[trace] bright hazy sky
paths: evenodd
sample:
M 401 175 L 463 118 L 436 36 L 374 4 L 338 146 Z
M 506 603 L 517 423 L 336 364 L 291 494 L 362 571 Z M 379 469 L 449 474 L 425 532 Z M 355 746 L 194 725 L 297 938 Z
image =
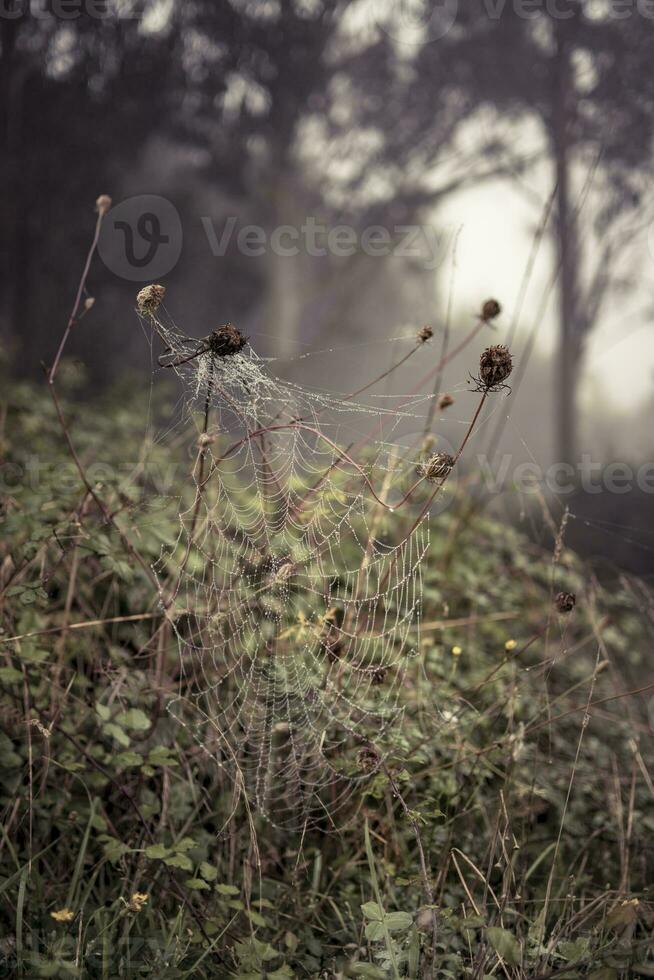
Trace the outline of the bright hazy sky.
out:
M 515 309 L 518 292 L 533 241 L 534 230 L 540 219 L 538 206 L 505 180 L 459 194 L 450 199 L 440 212 L 440 220 L 450 227 L 462 227 L 457 251 L 456 300 L 458 309 L 473 308 L 484 297 L 493 295 L 503 300 L 508 323 Z M 654 334 L 650 310 L 654 314 L 654 232 L 644 229 L 632 246 L 630 265 L 636 281 L 623 295 L 610 301 L 589 343 L 582 396 L 586 399 L 597 395 L 599 385 L 603 397 L 621 409 L 632 409 L 647 396 L 651 397 L 654 380 Z M 554 258 L 551 239 L 546 238 L 542 244 L 521 321 L 526 329 L 532 328 L 534 316 L 552 272 Z M 544 351 L 551 351 L 556 338 L 556 297 L 553 293 L 539 336 L 539 344 Z M 447 288 L 449 270 L 447 264 L 441 270 L 442 288 Z

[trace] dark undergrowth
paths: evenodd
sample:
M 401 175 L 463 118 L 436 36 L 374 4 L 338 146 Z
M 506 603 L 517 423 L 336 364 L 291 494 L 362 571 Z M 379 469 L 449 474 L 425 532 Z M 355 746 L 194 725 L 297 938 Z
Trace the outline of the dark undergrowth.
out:
M 337 827 L 314 825 L 303 834 L 279 830 L 248 804 L 246 795 L 165 709 L 181 680 L 178 643 L 158 629 L 163 611 L 146 573 L 125 549 L 125 538 L 151 563 L 176 532 L 175 451 L 183 462 L 184 433 L 172 445 L 143 444 L 143 403 L 123 390 L 77 410 L 70 390 L 65 400 L 67 417 L 92 487 L 111 510 L 110 522 L 80 480 L 46 391 L 25 385 L 5 388 L 1 402 L 4 496 L 0 561 L 1 628 L 0 809 L 0 976 L 49 977 L 269 978 L 412 977 L 593 978 L 601 980 L 653 975 L 654 759 L 649 708 L 654 601 L 640 581 L 626 578 L 608 591 L 565 546 L 557 520 L 552 523 L 552 548 L 545 554 L 515 531 L 478 515 L 462 522 L 457 501 L 433 521 L 430 552 L 424 565 L 422 625 L 401 689 L 402 721 L 389 736 L 385 765 L 353 795 Z M 577 594 L 577 605 L 568 615 L 556 611 L 554 597 L 561 591 Z M 434 908 L 427 904 L 418 846 L 423 846 Z

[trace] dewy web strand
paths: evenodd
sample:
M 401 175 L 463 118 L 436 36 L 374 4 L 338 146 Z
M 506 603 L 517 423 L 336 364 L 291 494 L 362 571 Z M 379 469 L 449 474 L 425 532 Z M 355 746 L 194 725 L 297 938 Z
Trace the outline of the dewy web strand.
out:
M 405 479 L 398 506 L 408 501 L 416 485 L 415 464 L 399 466 L 393 435 L 402 419 L 411 417 L 412 401 L 399 413 L 312 392 L 274 377 L 263 360 L 238 340 L 238 332 L 201 341 L 186 337 L 153 312 L 147 317 L 165 346 L 159 364 L 174 371 L 183 383 L 188 414 L 202 420 L 193 499 L 180 507 L 178 540 L 163 551 L 155 571 L 161 583 L 174 582 L 170 616 L 178 641 L 181 662 L 180 695 L 170 708 L 187 725 L 220 766 L 240 777 L 251 804 L 276 824 L 303 827 L 315 821 L 332 823 L 339 811 L 346 817 L 353 789 L 379 769 L 361 762 L 372 739 L 382 746 L 386 730 L 399 723 L 398 698 L 405 667 L 419 647 L 420 572 L 430 542 L 425 512 L 409 536 L 393 529 L 392 505 L 379 495 L 386 473 Z M 357 469 L 348 464 L 346 431 L 353 414 L 377 418 L 384 440 L 369 440 Z

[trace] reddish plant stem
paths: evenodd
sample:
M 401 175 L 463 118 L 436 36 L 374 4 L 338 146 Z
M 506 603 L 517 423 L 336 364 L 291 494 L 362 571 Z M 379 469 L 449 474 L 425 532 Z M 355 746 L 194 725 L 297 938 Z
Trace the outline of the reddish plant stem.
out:
M 85 287 L 93 257 L 97 248 L 104 212 L 99 211 L 93 238 L 78 286 L 73 308 L 59 346 L 52 366 L 47 374 L 47 381 L 57 416 L 70 454 L 84 486 L 103 516 L 106 522 L 114 528 L 128 554 L 142 568 L 150 582 L 159 594 L 159 585 L 149 565 L 134 547 L 116 521 L 108 508 L 88 479 L 85 469 L 77 452 L 65 419 L 55 384 L 58 368 L 72 329 L 76 322 L 82 295 Z

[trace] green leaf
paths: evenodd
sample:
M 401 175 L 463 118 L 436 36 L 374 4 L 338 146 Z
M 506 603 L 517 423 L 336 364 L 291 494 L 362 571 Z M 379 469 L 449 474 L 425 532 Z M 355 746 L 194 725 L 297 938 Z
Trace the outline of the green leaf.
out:
M 364 980 L 387 980 L 387 973 L 379 968 L 371 964 L 361 963 L 357 963 L 348 965 L 348 975 L 353 978 L 364 978 Z
M 161 860 L 168 856 L 172 853 L 170 849 L 162 844 L 156 844 L 150 846 L 145 849 L 145 854 L 149 859 L 156 860 Z
M 199 870 L 202 877 L 207 881 L 212 882 L 216 880 L 218 871 L 216 867 L 212 865 L 207 862 L 202 862 Z
M 589 944 L 587 938 L 581 938 L 575 941 L 563 942 L 559 944 L 558 951 L 565 960 L 571 962 L 582 960 L 588 952 Z
M 411 915 L 405 912 L 399 911 L 385 914 L 385 922 L 386 926 L 390 932 L 400 932 L 408 930 L 413 924 L 413 919 Z
M 99 702 L 95 706 L 96 712 L 102 721 L 108 721 L 111 716 L 111 709 L 107 706 Z
M 257 912 L 253 910 L 248 910 L 248 917 L 253 924 L 261 928 L 267 928 L 267 923 L 264 917 Z
M 170 857 L 163 858 L 165 864 L 170 867 L 179 868 L 183 870 L 190 871 L 193 869 L 193 863 L 187 855 L 178 853 Z
M 127 768 L 142 766 L 143 759 L 141 755 L 133 751 L 126 751 L 115 756 L 114 761 L 118 768 Z
M 148 756 L 148 763 L 154 766 L 177 766 L 179 763 L 176 757 L 171 749 L 165 746 L 158 746 L 151 750 Z
M 151 722 L 147 715 L 140 709 L 133 708 L 119 714 L 116 718 L 116 722 L 124 727 L 134 731 L 144 732 L 150 729 Z
M 384 911 L 376 902 L 367 902 L 360 906 L 364 916 L 369 920 L 381 922 L 384 916 Z
M 185 882 L 186 887 L 192 890 L 210 890 L 210 885 L 205 881 L 200 878 L 189 878 Z
M 285 965 L 273 972 L 267 972 L 267 980 L 293 980 L 295 975 L 289 966 Z
M 504 959 L 506 963 L 512 966 L 518 966 L 521 962 L 521 948 L 520 944 L 514 935 L 507 930 L 497 927 L 487 927 L 486 932 L 487 936 L 496 953 Z
M 122 842 L 106 835 L 101 835 L 99 839 L 104 842 L 103 849 L 105 855 L 110 862 L 117 862 L 126 854 L 131 852 L 131 848 Z
M 103 731 L 121 745 L 126 748 L 130 746 L 130 741 L 129 737 L 121 727 L 117 724 L 112 722 L 104 724 Z
M 49 657 L 49 650 L 40 649 L 29 646 L 30 647 L 25 647 L 20 651 L 19 658 L 20 660 L 29 664 L 37 664 L 41 663 Z
M 378 942 L 384 940 L 385 936 L 384 922 L 372 921 L 366 925 L 364 932 L 366 939 L 372 942 Z
M 0 669 L 0 681 L 10 685 L 16 684 L 22 682 L 23 678 L 22 672 L 12 667 L 4 667 Z
M 233 895 L 240 895 L 240 889 L 232 885 L 226 884 L 216 884 L 215 887 L 215 891 L 222 895 L 228 896 Z

